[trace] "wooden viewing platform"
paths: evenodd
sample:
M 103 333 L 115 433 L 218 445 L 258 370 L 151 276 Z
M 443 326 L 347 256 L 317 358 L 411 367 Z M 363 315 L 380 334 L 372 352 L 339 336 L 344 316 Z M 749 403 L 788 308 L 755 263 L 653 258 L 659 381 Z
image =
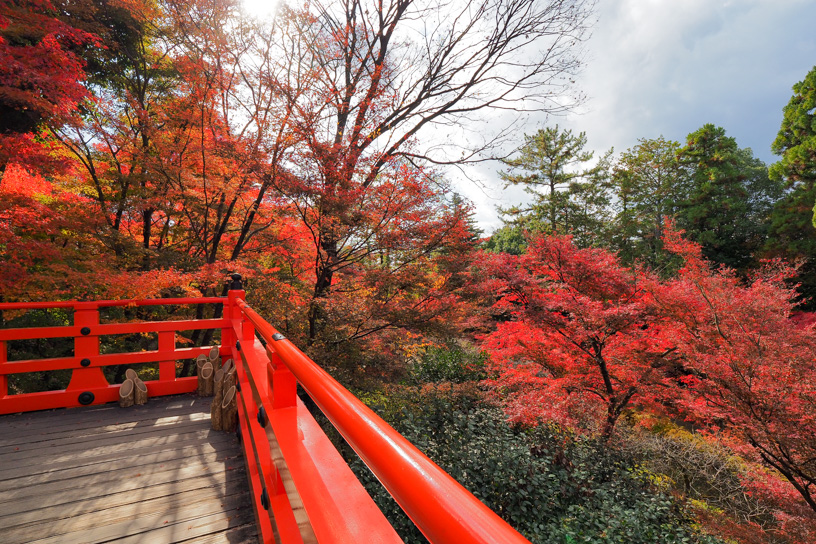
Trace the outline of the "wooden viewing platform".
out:
M 70 317 L 65 325 L 22 328 L 0 327 L 0 543 L 56 544 L 118 542 L 170 543 L 355 544 L 399 544 L 401 539 L 298 396 L 298 384 L 423 533 L 434 544 L 525 544 L 529 542 L 403 437 L 247 305 L 240 275 L 232 274 L 226 297 L 0 303 L 0 311 L 57 311 Z M 219 330 L 218 362 L 235 361 L 235 398 L 238 421 L 237 435 L 211 430 L 209 398 L 193 397 L 198 378 L 178 375 L 179 362 L 211 353 L 213 346 L 193 346 L 181 335 L 193 330 Z M 112 307 L 195 306 L 220 306 L 222 318 L 155 321 L 112 320 L 99 312 Z M 122 408 L 112 403 L 119 399 L 119 384 L 111 383 L 103 368 L 152 364 L 159 372 L 144 382 L 150 399 L 146 406 Z M 18 391 L 11 379 L 16 375 L 69 369 L 72 375 L 65 389 L 36 392 Z M 73 338 L 72 355 L 37 359 L 21 359 L 19 341 Z M 99 339 L 128 333 L 155 337 L 155 349 L 118 353 L 104 351 Z
M 27 543 L 55 544 L 116 542 L 151 543 L 241 543 L 258 541 L 245 465 L 237 438 L 233 433 L 217 432 L 210 428 L 210 398 L 181 395 L 152 398 L 146 405 L 122 409 L 115 404 L 73 409 L 0 416 L 0 539 L 4 544 Z

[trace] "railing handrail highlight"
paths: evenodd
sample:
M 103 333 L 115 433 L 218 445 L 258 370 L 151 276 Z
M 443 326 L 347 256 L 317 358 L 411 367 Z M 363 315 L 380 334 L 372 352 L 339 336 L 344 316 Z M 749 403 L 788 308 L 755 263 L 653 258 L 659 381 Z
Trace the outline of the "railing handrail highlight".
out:
M 81 307 L 84 308 L 96 308 L 130 306 L 138 306 L 178 305 L 189 304 L 226 303 L 226 297 L 188 297 L 182 298 L 138 299 L 112 300 L 68 301 L 36 302 L 20 302 L 0 303 L 0 311 L 9 310 L 23 310 L 69 308 Z
M 530 543 L 526 539 L 444 471 L 303 353 L 243 301 L 238 299 L 236 304 L 266 342 L 271 346 L 305 390 L 430 542 L 455 544 L 478 543 Z

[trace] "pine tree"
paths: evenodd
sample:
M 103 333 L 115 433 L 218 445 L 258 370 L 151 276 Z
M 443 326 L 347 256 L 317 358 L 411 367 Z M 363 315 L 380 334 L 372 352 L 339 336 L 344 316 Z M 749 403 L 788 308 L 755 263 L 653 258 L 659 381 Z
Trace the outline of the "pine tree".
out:
M 797 280 L 801 283 L 798 292 L 803 299 L 816 298 L 816 264 L 812 261 L 816 253 L 816 233 L 813 210 L 816 199 L 816 116 L 814 112 L 816 105 L 816 66 L 802 80 L 793 87 L 794 94 L 785 108 L 783 121 L 777 137 L 772 145 L 772 151 L 782 159 L 770 167 L 770 176 L 785 186 L 785 197 L 776 204 L 772 215 L 771 234 L 767 247 L 773 255 L 782 256 L 790 260 L 805 259 L 809 260 L 800 268 Z
M 764 163 L 754 157 L 751 150 L 739 148 L 734 138 L 726 136 L 725 130 L 712 124 L 707 124 L 688 136 L 687 144 L 678 154 L 681 165 L 687 170 L 687 175 L 682 178 L 681 197 L 677 204 L 677 222 L 692 240 L 702 245 L 704 255 L 707 260 L 739 270 L 750 268 L 756 264 L 755 256 L 765 239 L 770 208 L 779 196 L 779 185 L 769 179 Z
M 575 135 L 569 130 L 562 130 L 557 126 L 537 131 L 535 135 L 525 135 L 525 143 L 519 148 L 517 157 L 503 161 L 511 170 L 499 172 L 501 177 L 508 185 L 523 185 L 526 192 L 533 197 L 532 202 L 525 208 L 516 207 L 501 211 L 512 226 L 528 231 L 555 234 L 573 234 L 578 245 L 584 247 L 598 244 L 603 238 L 602 234 L 608 223 L 609 196 L 607 183 L 610 152 L 601 157 L 593 166 L 589 166 L 595 153 L 583 150 L 587 141 L 585 133 Z

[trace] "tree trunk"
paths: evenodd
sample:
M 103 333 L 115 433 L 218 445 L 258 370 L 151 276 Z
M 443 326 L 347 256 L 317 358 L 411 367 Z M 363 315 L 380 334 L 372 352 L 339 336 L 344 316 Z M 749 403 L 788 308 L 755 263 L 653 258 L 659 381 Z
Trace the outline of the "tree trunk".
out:
M 610 439 L 614 430 L 618 416 L 613 406 L 609 405 L 607 411 L 607 415 L 602 432 L 602 437 L 606 440 Z
M 117 365 L 115 374 L 113 380 L 114 383 L 118 383 L 127 379 L 127 376 L 125 368 L 123 365 Z
M 308 315 L 309 330 L 308 345 L 312 344 L 323 327 L 324 315 L 319 300 L 327 296 L 332 284 L 334 272 L 338 262 L 339 249 L 337 240 L 329 233 L 321 233 L 321 250 L 325 258 L 316 262 L 316 277 L 313 298 L 310 304 Z
M 202 329 L 197 329 L 192 332 L 191 339 L 193 345 L 204 345 L 204 343 L 198 344 L 204 332 Z M 205 313 L 205 307 L 209 305 L 201 304 L 197 304 L 195 312 L 195 319 L 200 320 L 204 319 Z M 189 370 L 186 360 L 183 370 L 183 375 L 185 375 Z M 208 289 L 200 290 L 201 296 L 208 296 Z
M 145 270 L 150 270 L 150 256 L 149 252 L 150 246 L 150 241 L 152 234 L 152 219 L 154 211 L 153 209 L 145 209 L 143 212 L 143 247 L 144 251 L 142 268 Z

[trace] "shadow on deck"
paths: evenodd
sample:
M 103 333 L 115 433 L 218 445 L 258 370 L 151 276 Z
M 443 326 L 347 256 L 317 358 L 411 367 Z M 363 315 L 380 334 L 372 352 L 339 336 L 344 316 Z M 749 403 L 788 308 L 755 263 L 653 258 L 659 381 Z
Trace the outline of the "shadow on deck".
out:
M 210 399 L 183 395 L 150 399 L 147 405 L 123 409 L 115 405 L 0 416 L 0 524 L 3 543 L 100 543 L 105 542 L 194 543 L 232 543 L 257 542 L 256 527 L 241 449 L 234 434 L 210 430 Z

